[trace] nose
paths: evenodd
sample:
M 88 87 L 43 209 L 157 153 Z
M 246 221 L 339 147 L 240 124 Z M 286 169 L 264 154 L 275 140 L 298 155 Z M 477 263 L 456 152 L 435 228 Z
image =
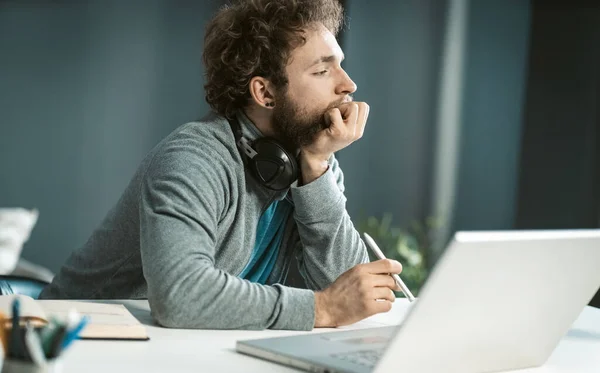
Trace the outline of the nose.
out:
M 357 86 L 353 80 L 348 75 L 345 70 L 341 69 L 341 79 L 339 84 L 337 85 L 336 90 L 336 94 L 341 95 L 348 95 L 353 93 L 357 90 Z

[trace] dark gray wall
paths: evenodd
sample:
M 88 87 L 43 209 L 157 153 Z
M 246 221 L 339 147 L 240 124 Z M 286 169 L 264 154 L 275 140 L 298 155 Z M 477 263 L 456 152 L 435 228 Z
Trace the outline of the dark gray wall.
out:
M 354 100 L 366 101 L 371 108 L 366 130 L 362 139 L 337 154 L 346 177 L 348 209 L 356 224 L 361 215 L 380 215 L 385 212 L 393 212 L 395 224 L 404 224 L 411 219 L 427 215 L 429 207 L 433 137 L 440 57 L 445 19 L 445 1 L 434 0 L 392 1 L 383 0 L 371 1 L 354 0 L 346 2 L 350 24 L 343 37 L 343 46 L 346 56 L 344 66 L 358 87 Z
M 469 2 L 462 102 L 462 124 L 454 218 L 452 222 L 452 230 L 509 229 L 513 227 L 517 199 L 516 194 L 518 179 L 518 160 L 520 152 L 521 133 L 527 63 L 530 16 L 530 3 L 522 0 L 481 0 Z
M 520 161 L 521 165 L 517 227 L 529 229 L 592 228 L 599 227 L 600 183 L 600 161 L 597 157 L 600 152 L 600 7 L 589 7 L 586 1 L 574 1 L 560 5 L 534 0 L 532 41 L 529 71 L 523 147 Z
M 165 135 L 180 124 L 198 117 L 208 108 L 204 101 L 201 54 L 204 25 L 220 1 L 180 1 L 156 0 L 146 1 L 91 0 L 79 2 L 5 2 L 0 7 L 0 206 L 34 207 L 40 209 L 40 219 L 22 255 L 56 271 L 72 250 L 81 245 L 119 196 L 146 152 Z
M 600 7 L 590 7 L 589 2 L 581 0 L 555 4 L 540 0 L 533 1 L 531 51 L 529 61 L 528 85 L 524 120 L 523 143 L 520 161 L 519 200 L 515 226 L 520 229 L 600 228 L 600 110 L 600 12 Z M 600 308 L 600 288 L 589 304 Z

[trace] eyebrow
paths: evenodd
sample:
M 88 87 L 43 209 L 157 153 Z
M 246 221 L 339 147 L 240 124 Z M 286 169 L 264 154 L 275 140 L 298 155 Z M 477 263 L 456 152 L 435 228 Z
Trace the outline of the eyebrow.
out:
M 330 55 L 328 56 L 323 56 L 313 61 L 307 68 L 309 68 L 317 64 L 322 63 L 329 63 L 335 61 L 337 57 L 334 55 Z M 344 60 L 345 56 L 342 54 L 341 56 L 340 63 Z

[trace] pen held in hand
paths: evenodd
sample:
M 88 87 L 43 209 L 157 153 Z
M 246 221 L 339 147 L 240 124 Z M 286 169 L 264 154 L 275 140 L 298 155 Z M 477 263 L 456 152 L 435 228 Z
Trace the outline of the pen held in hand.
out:
M 367 233 L 363 233 L 367 245 L 378 259 L 387 259 L 383 253 L 379 248 L 375 242 Z M 413 302 L 415 299 L 413 295 L 408 288 L 397 274 L 391 274 L 395 281 L 398 286 L 399 286 L 403 293 L 410 302 Z

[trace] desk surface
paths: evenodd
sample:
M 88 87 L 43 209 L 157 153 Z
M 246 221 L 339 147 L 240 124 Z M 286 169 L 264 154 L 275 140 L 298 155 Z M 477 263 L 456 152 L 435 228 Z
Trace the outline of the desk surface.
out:
M 87 372 L 91 373 L 100 372 L 105 373 L 111 370 L 115 372 L 239 372 L 298 372 L 297 370 L 240 354 L 235 352 L 235 342 L 240 339 L 262 338 L 307 333 L 295 331 L 226 331 L 169 329 L 153 326 L 147 301 L 120 301 L 143 323 L 147 325 L 151 340 L 147 342 L 135 341 L 94 341 L 84 340 L 78 341 L 64 354 L 63 373 Z M 539 368 L 515 371 L 521 373 L 577 372 L 584 373 L 600 373 L 600 309 L 586 307 L 545 365 Z M 348 327 L 335 329 L 316 329 L 312 332 L 335 331 L 398 324 L 404 317 L 408 304 L 405 299 L 398 299 L 390 313 L 377 315 Z

